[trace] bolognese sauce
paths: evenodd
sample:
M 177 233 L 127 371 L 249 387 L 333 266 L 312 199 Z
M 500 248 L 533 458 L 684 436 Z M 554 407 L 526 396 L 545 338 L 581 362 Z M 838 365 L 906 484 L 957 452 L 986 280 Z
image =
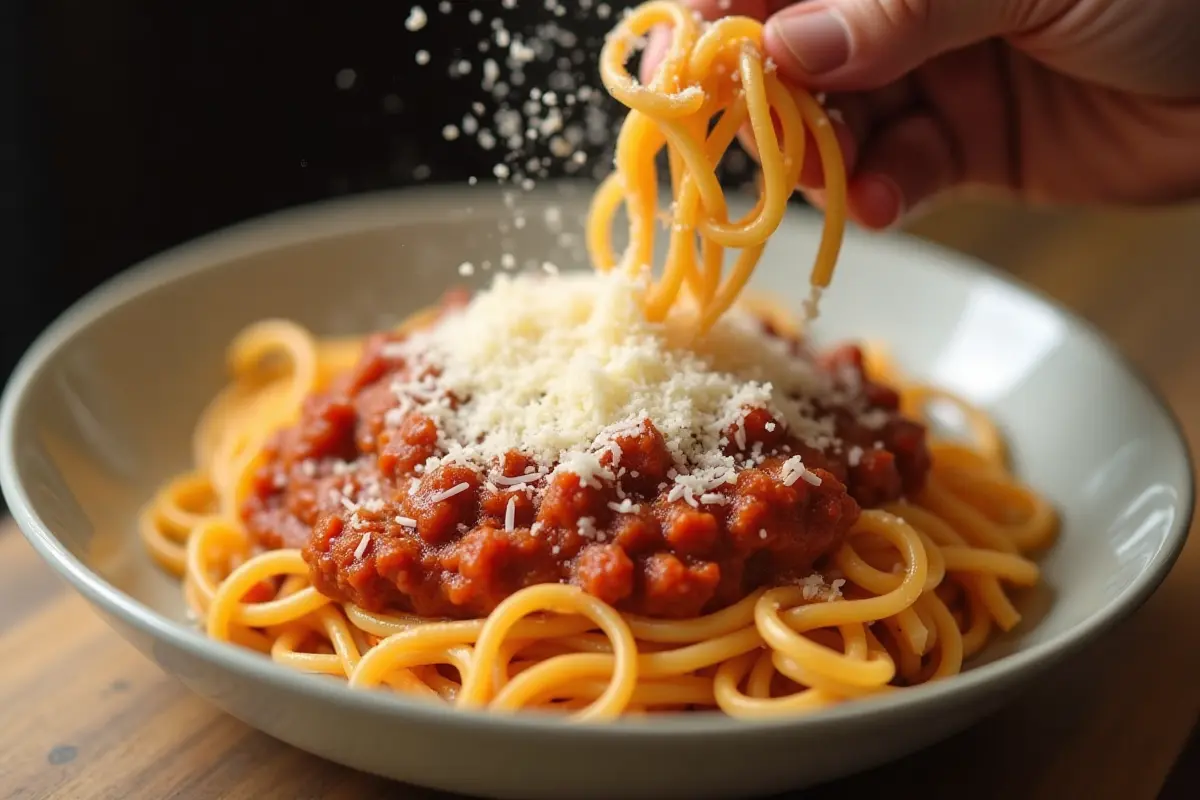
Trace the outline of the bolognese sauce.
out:
M 273 437 L 242 513 L 259 548 L 301 548 L 316 588 L 324 595 L 374 611 L 405 611 L 428 617 L 473 618 L 484 616 L 518 589 L 540 583 L 569 582 L 623 611 L 660 618 L 689 618 L 730 605 L 755 588 L 801 580 L 838 547 L 862 510 L 920 491 L 930 465 L 924 427 L 900 415 L 897 392 L 867 379 L 858 347 L 842 347 L 813 362 L 839 391 L 811 402 L 813 414 L 828 421 L 834 433 L 822 448 L 793 433 L 765 407 L 747 407 L 718 441 L 733 465 L 719 485 L 693 490 L 681 479 L 681 466 L 652 418 L 628 420 L 596 453 L 597 470 L 568 470 L 513 449 L 484 466 L 436 458 L 445 446 L 436 420 L 397 401 L 397 383 L 437 385 L 437 371 L 402 356 L 400 335 L 372 337 L 357 368 L 305 402 L 298 422 Z M 468 398 L 448 394 L 442 406 L 453 415 Z

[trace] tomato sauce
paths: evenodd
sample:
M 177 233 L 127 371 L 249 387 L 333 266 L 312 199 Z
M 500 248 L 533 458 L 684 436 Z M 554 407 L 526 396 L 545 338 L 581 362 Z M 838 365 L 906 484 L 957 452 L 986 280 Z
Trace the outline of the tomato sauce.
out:
M 833 417 L 840 446 L 822 452 L 789 435 L 764 409 L 749 409 L 737 437 L 730 431 L 728 448 L 774 453 L 736 472 L 736 480 L 706 493 L 703 504 L 672 493 L 672 458 L 651 420 L 616 436 L 622 478 L 596 487 L 567 471 L 541 475 L 523 454 L 511 451 L 495 469 L 513 484 L 451 462 L 425 472 L 424 462 L 438 452 L 438 428 L 417 410 L 386 424 L 398 401 L 389 386 L 407 367 L 384 355 L 389 336 L 376 336 L 353 371 L 306 401 L 299 423 L 278 433 L 271 441 L 242 515 L 260 548 L 299 547 L 319 592 L 373 611 L 403 611 L 431 617 L 468 618 L 482 617 L 519 588 L 547 582 L 571 583 L 624 611 L 661 618 L 693 617 L 732 604 L 757 587 L 801 580 L 840 544 L 864 508 L 874 507 L 920 490 L 930 465 L 924 427 L 898 414 L 899 397 L 892 389 L 866 380 L 859 348 L 845 346 L 822 357 L 820 365 L 856 385 L 874 419 L 837 407 L 820 409 Z M 808 476 L 789 479 L 785 462 L 800 455 Z M 617 454 L 605 450 L 600 462 L 610 465 Z

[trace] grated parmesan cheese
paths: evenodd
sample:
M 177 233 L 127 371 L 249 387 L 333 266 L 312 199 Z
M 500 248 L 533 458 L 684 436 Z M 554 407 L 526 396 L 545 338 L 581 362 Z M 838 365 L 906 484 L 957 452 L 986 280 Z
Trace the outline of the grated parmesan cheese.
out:
M 426 474 L 446 462 L 469 466 L 484 474 L 510 450 L 528 455 L 538 466 L 532 473 L 514 478 L 494 476 L 491 481 L 504 487 L 533 482 L 551 472 L 576 474 L 582 484 L 595 488 L 618 481 L 620 453 L 617 438 L 634 433 L 648 419 L 661 432 L 673 462 L 671 496 L 696 507 L 705 496 L 734 481 L 743 463 L 763 463 L 761 446 L 738 458 L 723 452 L 727 431 L 746 452 L 745 416 L 748 408 L 763 408 L 808 446 L 821 451 L 835 445 L 833 417 L 817 415 L 811 398 L 831 398 L 837 387 L 809 356 L 796 354 L 787 343 L 766 335 L 754 319 L 738 312 L 727 315 L 698 343 L 691 338 L 688 320 L 673 317 L 660 324 L 647 322 L 641 309 L 640 282 L 619 271 L 607 273 L 497 274 L 490 289 L 475 296 L 465 307 L 447 313 L 436 326 L 389 346 L 389 355 L 412 363 L 414 379 L 392 385 L 398 408 L 426 415 L 438 429 L 438 453 L 422 466 Z M 820 481 L 794 459 L 793 480 Z M 434 496 L 442 500 L 468 488 L 465 484 Z M 600 460 L 608 452 L 609 467 Z
M 601 536 L 598 532 L 596 527 L 594 518 L 590 517 L 580 517 L 577 522 L 577 527 L 579 534 L 585 538 L 592 539 L 596 539 Z
M 354 552 L 355 559 L 361 559 L 364 555 L 370 541 L 371 535 L 370 533 L 364 533 L 359 542 Z
M 413 6 L 405 22 L 405 26 L 408 31 L 413 32 L 423 29 L 427 23 L 428 19 L 427 15 L 421 6 Z
M 509 498 L 506 508 L 505 519 L 505 531 L 508 533 L 512 533 L 515 528 L 516 496 Z
M 802 480 L 813 486 L 819 486 L 823 483 L 821 478 L 809 470 L 803 463 L 800 456 L 792 456 L 784 462 L 782 469 L 782 481 L 785 486 L 793 486 L 797 480 Z
M 783 463 L 782 470 L 782 481 L 785 486 L 793 486 L 796 482 L 806 470 L 803 464 L 800 456 L 792 456 Z
M 510 487 L 524 485 L 534 483 L 542 478 L 544 474 L 535 472 L 536 473 L 529 473 L 515 477 L 497 476 L 491 479 L 496 485 Z
M 468 483 L 462 482 L 446 490 L 434 494 L 429 497 L 430 502 L 437 503 L 453 497 L 471 488 Z
M 824 576 L 819 573 L 814 573 L 804 578 L 800 583 L 804 601 L 811 601 L 820 600 L 826 602 L 831 602 L 842 597 L 841 588 L 846 583 L 845 579 L 837 579 L 828 584 Z

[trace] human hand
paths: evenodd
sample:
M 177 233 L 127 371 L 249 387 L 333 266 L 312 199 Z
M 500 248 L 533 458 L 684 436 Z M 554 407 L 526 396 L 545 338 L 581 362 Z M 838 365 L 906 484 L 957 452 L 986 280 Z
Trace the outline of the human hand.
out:
M 815 92 L 825 92 L 848 166 L 850 215 L 864 227 L 885 228 L 949 190 L 968 188 L 1000 190 L 1034 203 L 1160 204 L 1200 197 L 1200 3 L 1190 0 L 744 0 L 684 0 L 708 19 L 734 13 L 767 21 L 764 47 L 783 75 Z M 800 189 L 819 207 L 822 181 L 818 165 L 806 166 Z M 647 72 L 656 66 L 670 34 L 657 31 L 644 61 Z

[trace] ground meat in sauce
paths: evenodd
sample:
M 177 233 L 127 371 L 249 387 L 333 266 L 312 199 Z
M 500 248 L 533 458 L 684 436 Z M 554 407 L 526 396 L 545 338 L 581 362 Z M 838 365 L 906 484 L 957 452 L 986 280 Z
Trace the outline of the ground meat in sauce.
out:
M 730 453 L 761 443 L 762 452 L 779 452 L 737 473 L 736 482 L 712 491 L 721 498 L 694 506 L 682 498 L 669 499 L 672 461 L 661 436 L 650 422 L 616 437 L 623 473 L 618 488 L 586 486 L 572 473 L 558 473 L 518 486 L 492 485 L 473 469 L 449 463 L 421 475 L 424 462 L 436 452 L 437 429 L 430 420 L 413 411 L 391 426 L 384 421 L 397 402 L 389 387 L 406 365 L 385 355 L 387 336 L 376 336 L 356 369 L 305 403 L 300 423 L 273 436 L 242 516 L 261 548 L 300 547 L 319 592 L 373 611 L 409 611 L 426 616 L 464 618 L 486 615 L 503 599 L 525 586 L 549 582 L 568 582 L 625 611 L 663 618 L 691 617 L 729 605 L 757 587 L 800 580 L 838 546 L 863 509 L 874 507 L 920 490 L 930 465 L 924 427 L 898 415 L 899 398 L 892 389 L 865 380 L 860 350 L 845 346 L 823 357 L 822 366 L 860 389 L 871 410 L 867 416 L 836 408 L 821 409 L 834 416 L 842 450 L 823 454 L 790 437 L 763 409 L 748 410 L 743 435 L 728 435 Z M 534 470 L 531 462 L 515 451 L 499 467 L 506 478 L 519 479 Z M 798 454 L 813 479 L 785 481 L 785 461 Z M 605 451 L 601 461 L 609 466 L 616 454 Z M 513 530 L 505 530 L 511 504 Z

